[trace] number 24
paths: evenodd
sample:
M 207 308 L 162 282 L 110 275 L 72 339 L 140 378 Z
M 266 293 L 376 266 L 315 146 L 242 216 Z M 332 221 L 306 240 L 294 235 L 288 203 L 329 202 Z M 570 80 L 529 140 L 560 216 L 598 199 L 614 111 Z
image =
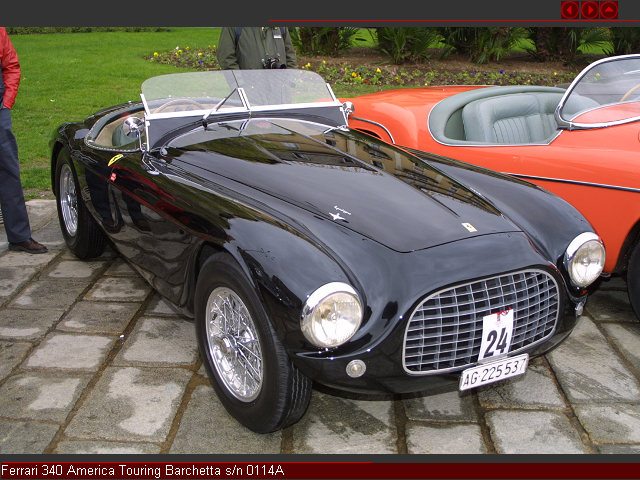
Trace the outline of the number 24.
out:
M 506 328 L 503 327 L 500 332 L 500 336 L 498 340 L 498 333 L 495 329 L 490 331 L 487 337 L 489 344 L 486 349 L 484 353 L 483 358 L 490 356 L 492 356 L 499 350 L 502 355 L 507 347 L 507 337 Z M 492 353 L 492 351 L 495 343 L 495 349 Z

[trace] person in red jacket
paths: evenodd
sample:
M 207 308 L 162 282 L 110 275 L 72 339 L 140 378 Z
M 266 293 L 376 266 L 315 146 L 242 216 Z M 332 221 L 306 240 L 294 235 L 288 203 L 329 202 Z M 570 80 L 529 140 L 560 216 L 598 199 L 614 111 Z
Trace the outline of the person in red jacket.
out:
M 0 81 L 0 207 L 9 244 L 9 250 L 20 251 L 37 254 L 47 252 L 47 248 L 31 238 L 31 231 L 20 178 L 19 164 L 17 143 L 12 130 L 11 110 L 14 105 L 17 94 L 21 76 L 21 72 L 17 54 L 4 27 L 0 27 L 0 66 L 1 70 Z

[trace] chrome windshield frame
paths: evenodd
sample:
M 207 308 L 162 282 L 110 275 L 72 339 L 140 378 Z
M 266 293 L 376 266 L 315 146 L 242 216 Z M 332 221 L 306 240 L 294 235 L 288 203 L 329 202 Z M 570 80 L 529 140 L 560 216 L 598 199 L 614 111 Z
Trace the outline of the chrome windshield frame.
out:
M 558 128 L 568 130 L 592 129 L 603 128 L 636 122 L 640 120 L 640 115 L 615 121 L 592 123 L 583 123 L 565 119 L 562 115 L 562 110 L 570 96 L 586 75 L 596 67 L 603 64 L 628 59 L 635 59 L 640 60 L 640 54 L 630 54 L 611 57 L 607 57 L 592 63 L 586 67 L 580 72 L 569 86 L 564 94 L 555 110 L 554 115 Z M 607 106 L 605 105 L 599 105 L 599 106 L 580 112 L 580 114 Z

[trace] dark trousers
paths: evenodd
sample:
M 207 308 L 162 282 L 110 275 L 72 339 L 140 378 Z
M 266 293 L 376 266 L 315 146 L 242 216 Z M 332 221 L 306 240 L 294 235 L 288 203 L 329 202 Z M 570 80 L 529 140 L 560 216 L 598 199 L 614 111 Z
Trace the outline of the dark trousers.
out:
M 22 242 L 29 239 L 31 235 L 29 220 L 27 213 L 20 177 L 17 143 L 12 130 L 11 110 L 0 106 L 0 206 L 3 216 L 5 229 L 7 234 L 7 240 L 12 243 Z

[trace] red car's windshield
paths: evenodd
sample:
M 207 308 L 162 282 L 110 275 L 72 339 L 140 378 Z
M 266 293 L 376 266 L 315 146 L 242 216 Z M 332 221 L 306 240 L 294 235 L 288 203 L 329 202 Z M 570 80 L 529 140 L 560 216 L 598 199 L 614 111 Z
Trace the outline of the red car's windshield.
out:
M 640 55 L 629 55 L 625 56 L 608 58 L 587 67 L 576 79 L 569 88 L 561 104 L 560 115 L 562 119 L 586 127 L 606 126 L 638 120 L 640 116 Z

